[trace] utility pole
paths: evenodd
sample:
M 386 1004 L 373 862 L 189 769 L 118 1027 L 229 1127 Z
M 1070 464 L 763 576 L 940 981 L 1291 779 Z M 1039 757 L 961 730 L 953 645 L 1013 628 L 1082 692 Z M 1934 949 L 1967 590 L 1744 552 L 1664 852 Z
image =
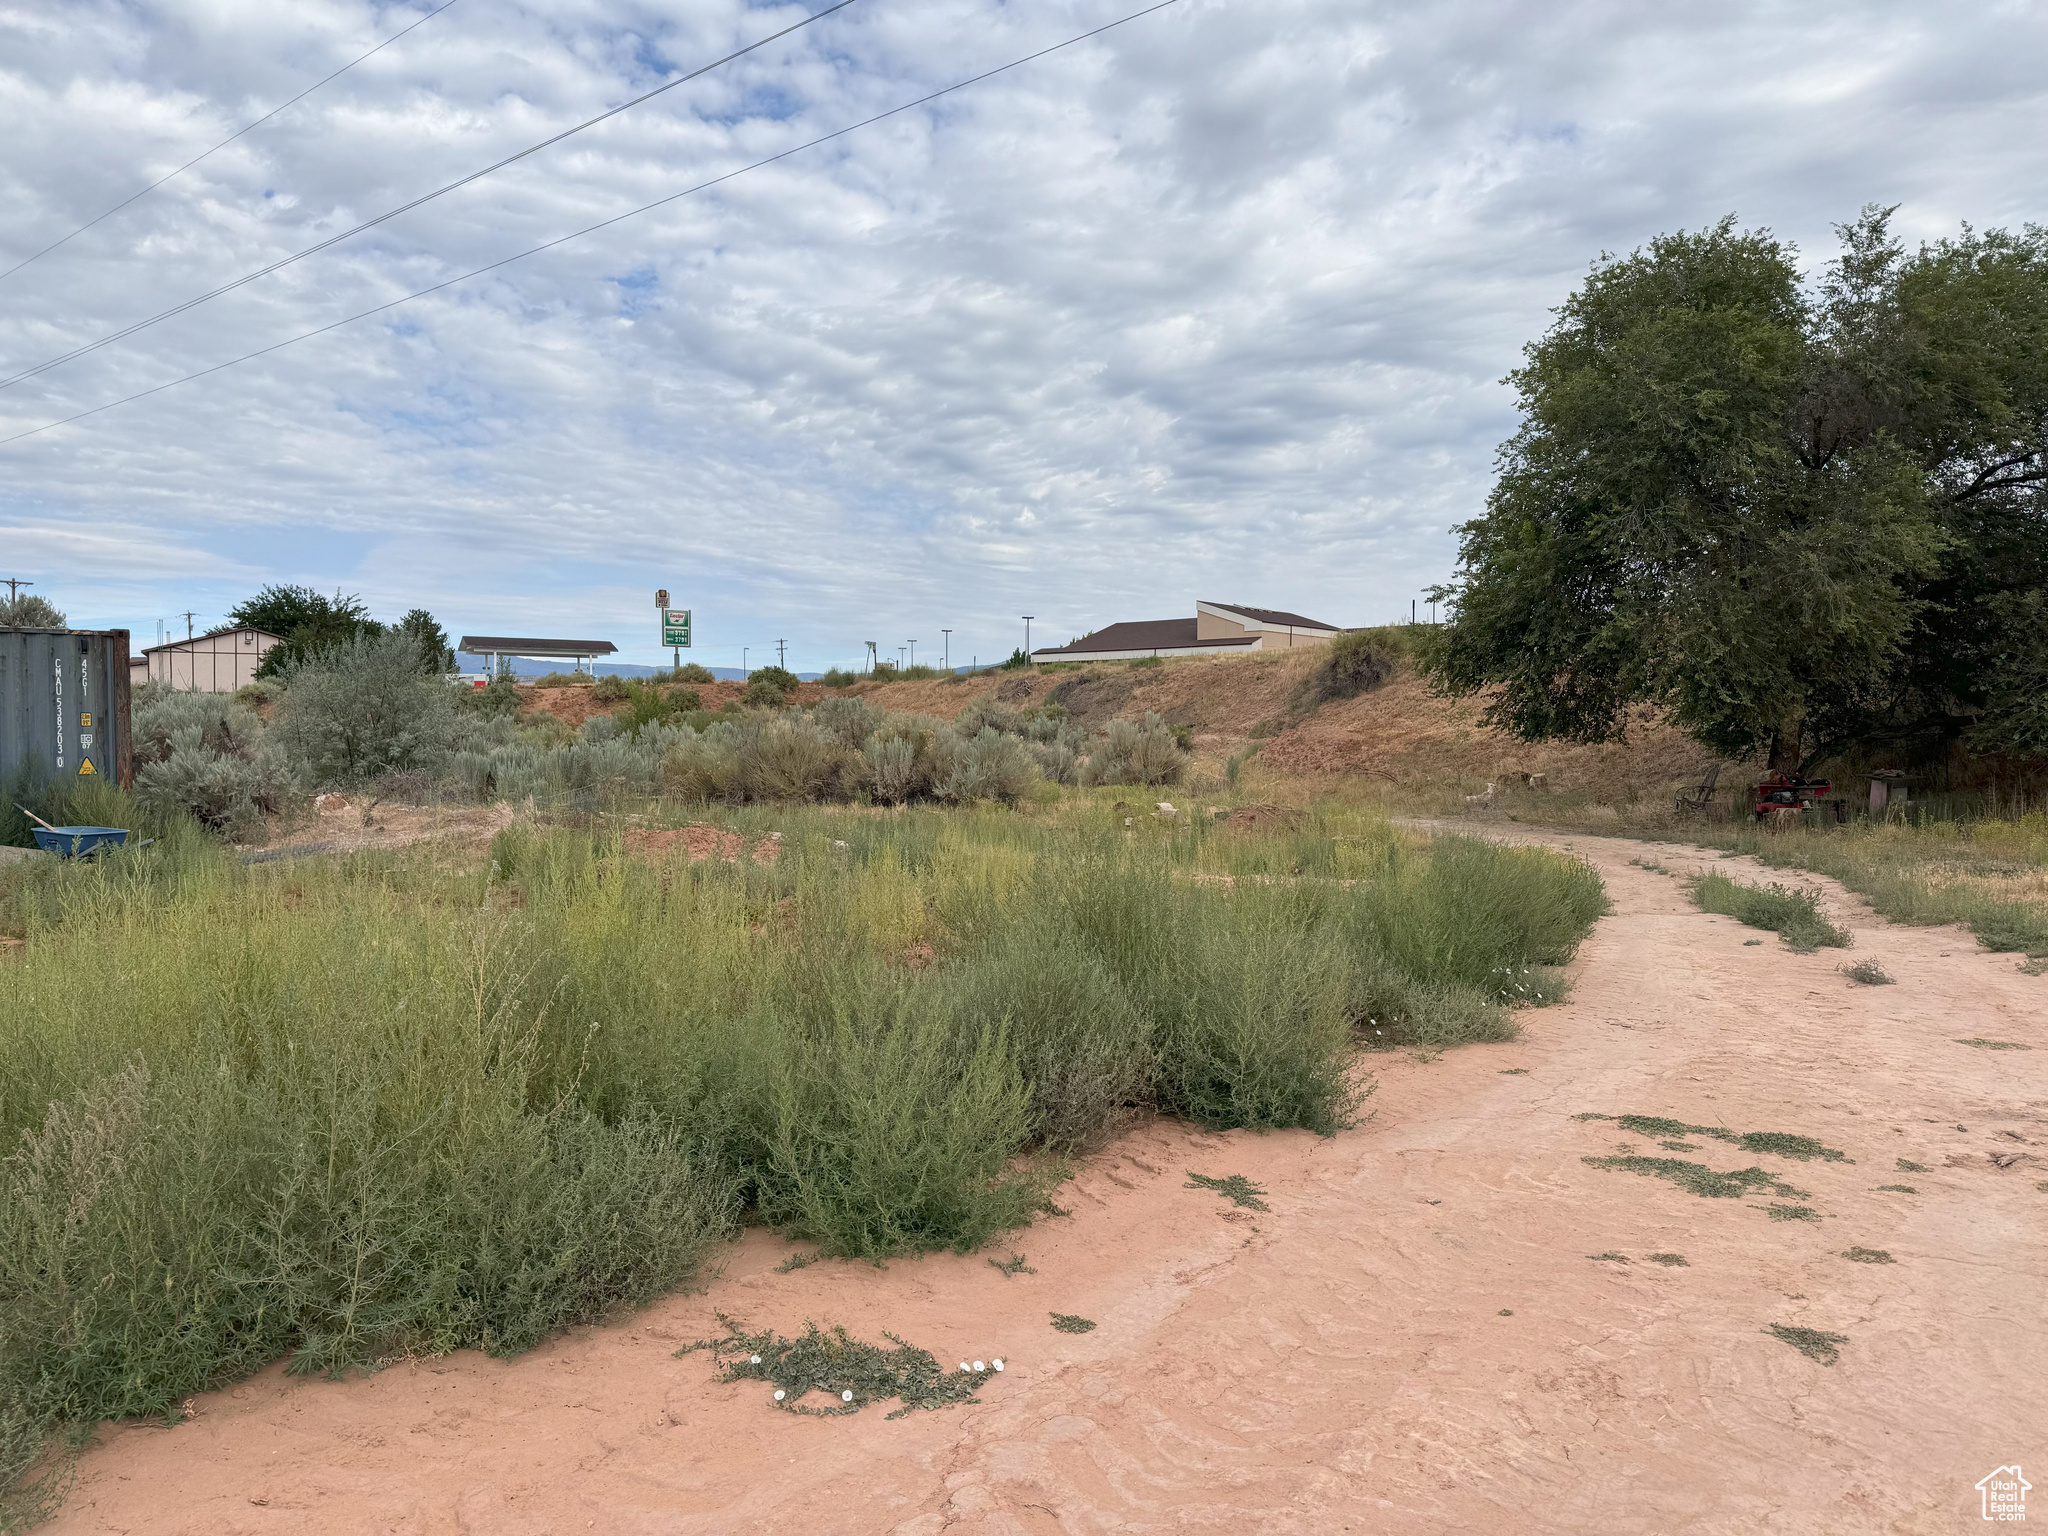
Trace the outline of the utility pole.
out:
M 1022 615 L 1026 624 L 1025 653 L 1027 661 L 1031 653 L 1030 625 L 1035 615 Z
M 196 615 L 193 611 L 184 611 L 181 616 L 186 619 L 188 631 L 188 640 L 193 639 L 193 621 Z
M 743 646 L 743 664 L 742 669 L 744 681 L 748 675 L 747 661 L 748 647 Z
M 1417 622 L 1416 607 L 1417 607 L 1416 600 L 1411 599 L 1411 618 L 1410 622 L 1412 627 Z
M 9 603 L 18 595 L 20 588 L 35 585 L 32 581 L 15 578 L 1 578 L 9 587 Z
M 916 640 L 913 638 L 907 641 L 909 652 L 909 663 L 911 667 L 915 666 L 915 649 Z
M 778 666 L 786 670 L 786 640 L 779 638 L 776 642 L 778 653 Z
M 950 629 L 941 629 L 944 637 L 944 668 L 950 675 Z

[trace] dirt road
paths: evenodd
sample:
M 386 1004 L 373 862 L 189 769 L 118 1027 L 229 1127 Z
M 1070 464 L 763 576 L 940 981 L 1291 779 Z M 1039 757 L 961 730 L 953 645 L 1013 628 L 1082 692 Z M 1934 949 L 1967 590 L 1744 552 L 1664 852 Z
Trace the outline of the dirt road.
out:
M 1598 838 L 1559 838 L 1599 866 L 1617 906 L 1582 950 L 1570 1003 L 1526 1015 L 1522 1042 L 1380 1062 L 1371 1122 L 1334 1139 L 1145 1128 L 1092 1161 L 1058 1198 L 1073 1211 L 1017 1235 L 1032 1272 L 1005 1278 L 983 1256 L 773 1271 L 790 1246 L 750 1234 L 706 1293 L 671 1298 L 617 1327 L 583 1331 L 510 1363 L 464 1354 L 338 1384 L 271 1373 L 195 1403 L 187 1423 L 104 1432 L 53 1532 L 650 1533 L 777 1529 L 825 1532 L 1946 1532 L 1980 1528 L 1977 1480 L 2014 1461 L 2033 1471 L 2048 1519 L 2048 986 L 1954 930 L 1893 929 L 1832 888 L 1828 907 L 1897 984 L 1852 986 L 1835 951 L 1805 956 L 1686 902 L 1681 881 L 1628 862 L 1761 874 L 1745 861 Z M 709 1358 L 670 1352 L 715 1330 L 714 1311 L 793 1333 L 810 1317 L 876 1339 L 888 1328 L 953 1359 L 1002 1355 L 1008 1367 L 975 1405 L 903 1418 L 803 1419 L 772 1410 L 759 1384 L 714 1385 Z M 1630 1155 L 1766 1172 L 1775 1184 L 1723 1199 L 1586 1158 Z M 1815 1138 L 1845 1158 L 1798 1158 L 1579 1116 L 1592 1113 Z M 1263 1214 L 1185 1185 L 1187 1172 L 1246 1175 L 1268 1191 Z M 1767 1330 L 1812 1329 L 1826 1366 Z M 1051 1311 L 1095 1319 L 1093 1333 L 1053 1332 Z

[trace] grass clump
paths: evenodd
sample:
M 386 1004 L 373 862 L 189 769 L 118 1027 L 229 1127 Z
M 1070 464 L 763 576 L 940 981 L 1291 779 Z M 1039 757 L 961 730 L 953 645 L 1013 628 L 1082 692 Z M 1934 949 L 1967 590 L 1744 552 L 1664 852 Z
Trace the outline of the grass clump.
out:
M 1884 1192 L 1898 1192 L 1918 1195 L 1917 1188 L 1901 1184 L 1890 1184 L 1877 1187 Z
M 1647 1255 L 1649 1261 L 1668 1267 L 1689 1267 L 1689 1263 L 1684 1256 L 1673 1252 L 1660 1252 Z
M 1771 1324 L 1768 1329 L 1771 1334 L 1823 1366 L 1832 1366 L 1839 1359 L 1839 1347 L 1850 1340 L 1844 1335 L 1798 1326 Z
M 1900 1158 L 1895 1161 L 1896 1170 L 1901 1172 L 1922 1173 L 1931 1171 L 1929 1167 L 1910 1160 Z
M 1013 1252 L 1008 1260 L 1000 1261 L 990 1257 L 987 1262 L 1007 1277 L 1013 1277 L 1020 1273 L 1029 1274 L 1037 1273 L 1035 1268 L 1027 1264 L 1022 1253 Z
M 1821 1219 L 1818 1213 L 1809 1206 L 1774 1203 L 1767 1207 L 1767 1213 L 1772 1221 L 1806 1221 L 1817 1222 Z
M 1828 1147 L 1815 1138 L 1784 1132 L 1757 1132 L 1737 1133 L 1727 1128 L 1692 1124 L 1665 1117 L 1637 1115 L 1610 1116 L 1596 1112 L 1583 1112 L 1574 1117 L 1581 1121 L 1609 1121 L 1631 1133 L 1653 1138 L 1673 1138 L 1687 1136 L 1709 1137 L 1737 1146 L 1746 1152 L 1776 1155 L 1798 1160 L 1850 1161 L 1842 1151 Z M 1670 1140 L 1659 1143 L 1670 1148 Z M 1676 1150 L 1693 1150 L 1688 1145 Z
M 1073 1314 L 1064 1314 L 1055 1312 L 1050 1314 L 1052 1327 L 1057 1331 L 1072 1334 L 1082 1334 L 1093 1330 L 1098 1326 L 1095 1321 Z
M 1269 1211 L 1270 1207 L 1260 1198 L 1266 1191 L 1251 1183 L 1245 1176 L 1236 1174 L 1217 1178 L 1190 1172 L 1186 1188 L 1206 1189 L 1221 1194 L 1236 1206 L 1262 1211 Z
M 1860 985 L 1877 986 L 1894 984 L 1894 980 L 1876 960 L 1865 959 L 1842 968 L 1842 973 L 1851 981 Z
M 682 1347 L 677 1357 L 705 1349 L 719 1362 L 719 1382 L 755 1380 L 774 1384 L 773 1404 L 787 1412 L 819 1417 L 848 1416 L 877 1401 L 899 1399 L 903 1405 L 885 1416 L 894 1420 L 918 1409 L 933 1410 L 980 1401 L 974 1394 L 995 1374 L 991 1369 L 946 1371 L 930 1352 L 910 1345 L 892 1333 L 883 1335 L 896 1347 L 887 1349 L 854 1339 L 839 1325 L 827 1332 L 808 1322 L 804 1334 L 791 1340 L 771 1331 L 750 1334 L 721 1314 L 727 1335 Z M 805 1405 L 801 1400 L 813 1391 L 824 1393 L 824 1405 Z
M 1631 1261 L 1624 1255 L 1614 1251 L 1587 1255 L 1588 1259 L 1597 1262 L 1609 1262 L 1627 1264 Z
M 1802 1161 L 1821 1160 L 1839 1162 L 1850 1161 L 1844 1152 L 1826 1146 L 1815 1138 L 1790 1133 L 1774 1132 L 1747 1132 L 1735 1139 L 1736 1144 L 1747 1152 L 1771 1154 Z
M 1857 1246 L 1853 1246 L 1843 1252 L 1842 1257 L 1853 1262 L 1869 1264 L 1890 1264 L 1896 1262 L 1888 1251 Z
M 1688 883 L 1693 901 L 1704 911 L 1732 916 L 1746 925 L 1776 932 L 1795 950 L 1807 953 L 1818 947 L 1845 948 L 1851 941 L 1847 931 L 1826 921 L 1820 914 L 1818 894 L 1777 883 L 1760 886 L 1741 883 L 1715 871 L 1692 877 Z
M 1636 1155 L 1615 1155 L 1603 1157 L 1585 1157 L 1581 1160 L 1590 1166 L 1664 1179 L 1702 1198 L 1741 1198 L 1753 1188 L 1767 1188 L 1781 1194 L 1794 1192 L 1765 1170 L 1755 1167 L 1722 1173 L 1697 1163 L 1673 1158 L 1658 1158 Z
M 822 1255 L 815 1253 L 793 1252 L 774 1268 L 776 1273 L 792 1273 L 816 1263 Z
M 2030 1050 L 2031 1047 L 2021 1043 L 1972 1037 L 1973 1038 L 1959 1038 L 1954 1042 L 1976 1048 L 1988 1050 L 2017 1050 L 2021 1051 Z

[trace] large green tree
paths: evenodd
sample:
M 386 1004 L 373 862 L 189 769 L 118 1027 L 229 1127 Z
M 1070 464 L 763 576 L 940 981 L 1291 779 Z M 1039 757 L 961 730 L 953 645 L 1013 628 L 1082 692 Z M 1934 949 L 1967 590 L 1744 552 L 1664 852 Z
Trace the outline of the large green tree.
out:
M 266 587 L 231 610 L 228 616 L 233 624 L 255 627 L 280 636 L 284 642 L 270 650 L 259 667 L 257 676 L 276 677 L 292 666 L 331 648 L 383 634 L 383 626 L 372 619 L 360 597 L 337 594 L 330 598 L 307 586 L 279 584 Z
M 1514 375 L 1523 425 L 1504 447 L 1486 514 L 1462 527 L 1458 578 L 1441 592 L 1454 618 L 1427 659 L 1438 686 L 1454 694 L 1489 692 L 1488 720 L 1528 739 L 1618 740 L 1640 709 L 1658 708 L 1714 751 L 1738 756 L 1761 750 L 1788 769 L 1879 742 L 1931 754 L 1965 736 L 1987 748 L 2048 749 L 2048 231 L 1963 233 L 1908 253 L 1889 231 L 1890 210 L 1872 208 L 1841 231 L 1841 254 L 1812 281 L 1803 280 L 1790 246 L 1727 221 L 1597 265 Z
M 416 608 L 407 612 L 395 626 L 396 631 L 411 638 L 417 647 L 423 670 L 440 674 L 453 671 L 455 666 L 455 653 L 443 628 L 429 611 Z

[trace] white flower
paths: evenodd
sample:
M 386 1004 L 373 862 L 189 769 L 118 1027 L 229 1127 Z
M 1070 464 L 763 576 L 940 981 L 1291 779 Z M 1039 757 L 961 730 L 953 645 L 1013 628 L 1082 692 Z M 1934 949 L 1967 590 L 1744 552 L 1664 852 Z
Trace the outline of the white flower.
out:
M 841 1398 L 843 1402 L 852 1403 L 855 1394 L 849 1389 L 841 1392 Z
M 991 1362 L 993 1369 L 997 1372 L 1002 1372 L 1004 1369 L 1004 1363 L 999 1357 Z
M 973 1362 L 973 1369 L 977 1372 L 983 1372 L 986 1368 L 984 1362 L 977 1360 Z
M 960 1371 L 965 1372 L 969 1370 L 969 1365 L 967 1361 L 963 1360 L 959 1364 Z
M 777 1402 L 783 1401 L 786 1395 L 784 1390 L 778 1389 L 773 1393 L 773 1400 Z
M 750 1364 L 757 1365 L 762 1364 L 762 1358 L 759 1354 L 755 1354 L 750 1357 Z

